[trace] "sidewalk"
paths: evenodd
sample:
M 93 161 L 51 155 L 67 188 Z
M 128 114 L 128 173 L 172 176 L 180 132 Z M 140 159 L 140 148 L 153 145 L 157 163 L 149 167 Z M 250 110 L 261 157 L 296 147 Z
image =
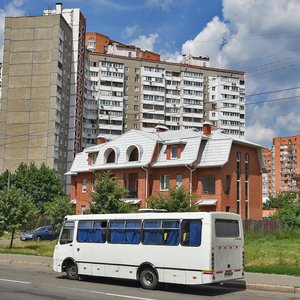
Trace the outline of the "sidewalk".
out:
M 300 277 L 295 276 L 279 275 L 266 274 L 256 273 L 246 273 L 244 280 L 235 280 L 224 282 L 223 285 L 224 287 L 228 287 L 244 289 L 251 289 L 267 291 L 271 291 L 282 292 L 287 293 L 300 294 Z M 13 254 L 0 254 L 0 264 L 23 264 L 24 266 L 37 267 L 42 267 L 52 269 L 52 258 L 48 257 L 38 256 L 23 255 Z

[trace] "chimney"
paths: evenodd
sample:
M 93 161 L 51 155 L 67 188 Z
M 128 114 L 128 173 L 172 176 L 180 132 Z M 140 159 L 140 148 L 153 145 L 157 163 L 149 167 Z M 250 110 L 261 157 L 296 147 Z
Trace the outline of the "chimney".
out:
M 155 132 L 163 132 L 168 131 L 168 127 L 160 124 L 158 124 L 155 128 Z
M 203 135 L 209 136 L 210 135 L 211 135 L 212 128 L 212 124 L 210 122 L 206 121 L 203 123 Z
M 61 14 L 62 12 L 62 3 L 56 3 L 56 7 L 55 8 L 56 14 Z
M 101 136 L 98 136 L 97 139 L 97 145 L 103 144 L 107 142 L 106 138 Z

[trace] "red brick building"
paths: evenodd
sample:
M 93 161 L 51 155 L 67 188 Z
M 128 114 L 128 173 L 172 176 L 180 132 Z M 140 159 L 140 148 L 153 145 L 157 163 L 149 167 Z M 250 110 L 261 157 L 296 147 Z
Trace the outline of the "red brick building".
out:
M 135 130 L 127 132 L 118 138 L 107 143 L 99 137 L 99 144 L 86 149 L 81 153 L 77 154 L 70 171 L 66 175 L 71 175 L 71 199 L 76 205 L 76 213 L 80 214 L 85 209 L 89 207 L 90 198 L 89 194 L 93 188 L 96 173 L 109 169 L 129 191 L 128 197 L 124 201 L 137 205 L 141 208 L 146 208 L 148 198 L 152 195 L 158 193 L 167 193 L 170 187 L 182 186 L 192 194 L 196 195 L 195 202 L 201 211 L 227 211 L 241 214 L 242 218 L 261 219 L 262 215 L 262 181 L 261 172 L 263 165 L 261 146 L 242 140 L 235 140 L 219 132 L 211 132 L 210 125 L 204 125 L 204 135 L 192 129 L 172 131 L 157 131 L 152 133 Z

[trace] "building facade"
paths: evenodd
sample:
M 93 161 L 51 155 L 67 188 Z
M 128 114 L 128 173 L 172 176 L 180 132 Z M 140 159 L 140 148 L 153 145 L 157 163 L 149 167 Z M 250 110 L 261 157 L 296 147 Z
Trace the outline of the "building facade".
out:
M 147 208 L 147 202 L 150 196 L 160 193 L 167 194 L 170 188 L 181 186 L 196 198 L 191 197 L 200 210 L 207 211 L 226 211 L 240 214 L 245 219 L 260 219 L 262 211 L 262 178 L 261 174 L 263 161 L 260 146 L 241 140 L 236 140 L 219 132 L 211 132 L 210 125 L 205 124 L 203 134 L 193 129 L 187 129 L 172 131 L 149 132 L 132 129 L 114 140 L 107 142 L 102 138 L 98 139 L 102 142 L 95 146 L 87 148 L 81 153 L 77 154 L 71 169 L 67 174 L 71 179 L 71 199 L 76 205 L 76 213 L 82 213 L 89 208 L 90 194 L 94 189 L 97 174 L 109 169 L 123 186 L 128 190 L 128 194 L 124 201 L 136 205 L 140 208 Z
M 93 50 L 87 54 L 85 86 L 86 105 L 84 109 L 84 124 L 83 135 L 85 148 L 94 144 L 98 135 L 104 136 L 108 139 L 112 139 L 131 129 L 136 129 L 148 131 L 153 131 L 156 125 L 164 125 L 173 130 L 194 128 L 201 131 L 203 122 L 209 120 L 213 125 L 215 129 L 220 129 L 225 133 L 234 137 L 243 139 L 245 135 L 245 84 L 244 73 L 231 70 L 222 70 L 209 67 L 209 59 L 205 57 L 183 57 L 182 63 L 170 63 L 161 61 L 159 56 L 132 46 L 128 46 L 112 41 L 107 37 L 96 33 L 88 33 L 86 41 L 87 48 Z
M 2 92 L 0 111 L 0 173 L 6 169 L 14 171 L 20 162 L 28 163 L 32 161 L 39 165 L 43 163 L 56 170 L 61 179 L 65 181 L 64 174 L 73 161 L 75 154 L 82 150 L 82 133 L 83 111 L 85 44 L 85 20 L 79 9 L 63 10 L 61 4 L 57 4 L 55 10 L 45 10 L 43 16 L 25 17 L 6 17 L 5 22 Z
M 269 195 L 275 195 L 281 192 L 298 192 L 296 176 L 300 173 L 300 136 L 299 136 L 295 136 L 281 137 L 273 138 L 273 144 L 271 149 L 264 149 L 263 156 L 264 154 L 265 165 L 269 175 L 268 186 Z

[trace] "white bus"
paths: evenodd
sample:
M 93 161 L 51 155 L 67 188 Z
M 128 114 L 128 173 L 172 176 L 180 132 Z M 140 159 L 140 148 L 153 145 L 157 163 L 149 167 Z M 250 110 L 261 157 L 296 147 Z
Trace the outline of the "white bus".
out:
M 212 212 L 190 212 L 188 213 L 151 213 L 84 215 L 78 215 L 66 216 L 53 257 L 53 267 L 55 272 L 66 272 L 68 279 L 78 279 L 81 275 L 100 276 L 138 280 L 144 289 L 155 289 L 158 282 L 192 285 L 204 284 L 221 282 L 226 280 L 243 278 L 244 243 L 242 222 L 240 216 L 232 213 Z

